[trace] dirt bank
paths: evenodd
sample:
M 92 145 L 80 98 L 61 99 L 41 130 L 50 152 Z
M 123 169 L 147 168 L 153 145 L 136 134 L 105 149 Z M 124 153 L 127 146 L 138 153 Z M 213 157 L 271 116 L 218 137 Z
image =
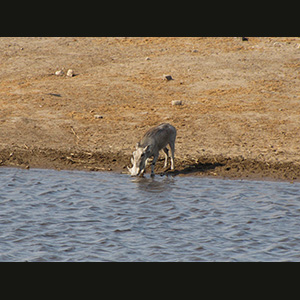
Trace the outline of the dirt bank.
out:
M 47 37 L 43 38 L 0 38 L 0 166 L 41 167 L 45 168 L 125 171 L 135 144 L 146 130 L 162 122 L 169 122 L 177 128 L 175 161 L 176 169 L 172 174 L 261 179 L 300 180 L 300 138 L 299 134 L 300 122 L 299 114 L 300 110 L 300 38 L 249 38 L 247 42 L 239 38 L 154 38 L 108 38 Z M 66 76 L 68 69 L 73 69 L 75 76 L 71 77 Z M 172 100 L 181 100 L 183 105 L 172 105 Z M 158 163 L 157 172 L 162 172 L 162 161 Z M 168 81 L 163 78 L 167 73 L 174 79 Z M 63 76 L 54 75 L 57 70 L 62 70 Z

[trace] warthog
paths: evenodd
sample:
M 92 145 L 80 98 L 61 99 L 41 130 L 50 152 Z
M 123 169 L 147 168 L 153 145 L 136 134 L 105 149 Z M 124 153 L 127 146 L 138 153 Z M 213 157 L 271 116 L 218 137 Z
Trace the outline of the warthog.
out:
M 131 158 L 132 168 L 127 167 L 131 175 L 131 176 L 135 176 L 142 175 L 145 171 L 147 160 L 153 155 L 153 160 L 151 166 L 151 176 L 154 176 L 154 168 L 159 155 L 159 151 L 163 149 L 165 156 L 164 168 L 167 168 L 168 152 L 169 152 L 166 146 L 169 144 L 171 151 L 171 169 L 174 170 L 174 155 L 175 149 L 176 129 L 171 125 L 167 123 L 162 123 L 156 127 L 152 128 L 144 134 L 140 142 L 136 143 L 136 151 L 133 152 L 133 158 Z

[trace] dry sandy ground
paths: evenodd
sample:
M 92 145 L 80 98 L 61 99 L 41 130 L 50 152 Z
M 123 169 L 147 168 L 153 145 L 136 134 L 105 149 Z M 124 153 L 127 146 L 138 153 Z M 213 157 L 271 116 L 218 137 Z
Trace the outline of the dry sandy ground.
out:
M 37 167 L 63 169 L 106 170 L 125 172 L 136 143 L 147 129 L 163 122 L 169 122 L 177 128 L 175 167 L 174 175 L 191 175 L 260 179 L 300 180 L 300 117 L 300 38 L 264 38 L 250 37 L 247 42 L 238 37 L 219 38 L 117 37 L 51 37 L 9 38 L 0 38 L 0 165 L 5 166 Z M 74 77 L 66 77 L 68 68 L 76 72 Z M 183 104 L 179 106 L 172 106 L 172 100 L 181 100 Z M 156 173 L 163 172 L 161 160 L 156 167 Z M 171 75 L 174 80 L 164 80 L 163 74 Z M 57 77 L 55 72 L 62 69 L 65 74 Z

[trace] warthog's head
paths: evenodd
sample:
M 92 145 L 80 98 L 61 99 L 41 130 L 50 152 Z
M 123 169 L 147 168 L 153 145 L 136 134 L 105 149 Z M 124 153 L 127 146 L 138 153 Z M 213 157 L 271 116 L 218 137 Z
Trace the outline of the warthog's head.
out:
M 150 151 L 150 145 L 149 145 L 145 147 L 141 147 L 139 143 L 137 143 L 136 147 L 136 151 L 133 152 L 133 157 L 131 158 L 132 168 L 127 167 L 128 171 L 130 172 L 131 176 L 137 176 L 144 172 L 146 161 L 149 157 Z

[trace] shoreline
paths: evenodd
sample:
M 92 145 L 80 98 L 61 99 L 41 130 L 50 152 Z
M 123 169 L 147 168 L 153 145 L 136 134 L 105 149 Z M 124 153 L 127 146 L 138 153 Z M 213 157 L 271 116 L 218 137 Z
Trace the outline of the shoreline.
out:
M 163 169 L 163 163 L 164 159 L 161 155 L 155 167 L 155 175 L 160 176 L 168 175 L 175 176 L 185 176 L 208 177 L 223 179 L 237 180 L 241 179 L 248 180 L 276 181 L 293 182 L 300 182 L 300 167 L 291 162 L 279 163 L 268 163 L 261 161 L 249 160 L 242 157 L 231 158 L 227 158 L 222 155 L 209 157 L 204 157 L 185 159 L 176 158 L 175 153 L 175 170 Z M 90 171 L 107 171 L 125 174 L 128 174 L 126 166 L 130 164 L 130 157 L 119 153 L 108 153 L 81 151 L 67 151 L 43 148 L 35 148 L 29 149 L 17 147 L 8 147 L 0 150 L 0 167 L 17 167 L 25 169 L 35 168 L 42 169 L 67 170 Z M 150 165 L 147 166 L 146 174 L 150 172 Z

